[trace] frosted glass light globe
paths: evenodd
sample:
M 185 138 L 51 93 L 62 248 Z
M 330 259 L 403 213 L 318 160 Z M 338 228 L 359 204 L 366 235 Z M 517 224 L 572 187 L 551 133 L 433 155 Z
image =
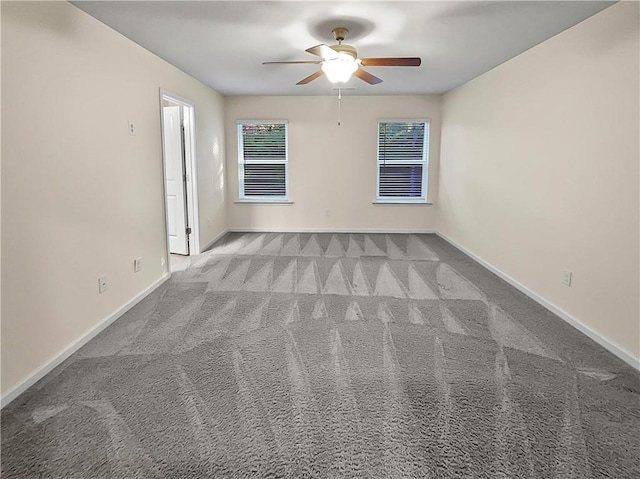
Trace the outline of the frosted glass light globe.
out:
M 358 65 L 353 57 L 347 54 L 341 53 L 338 58 L 331 60 L 326 60 L 321 64 L 321 69 L 327 77 L 328 80 L 332 83 L 344 83 L 348 81 L 353 73 L 358 69 Z

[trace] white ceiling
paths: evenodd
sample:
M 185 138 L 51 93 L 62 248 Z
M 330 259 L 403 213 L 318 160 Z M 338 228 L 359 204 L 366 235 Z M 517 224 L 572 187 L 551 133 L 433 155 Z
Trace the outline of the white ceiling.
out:
M 421 67 L 367 67 L 368 71 L 384 80 L 380 85 L 369 85 L 354 77 L 347 86 L 357 87 L 353 94 L 370 95 L 443 93 L 470 80 L 616 2 L 594 1 L 509 1 L 487 2 L 453 1 L 260 1 L 235 1 L 198 2 L 172 1 L 76 1 L 72 3 L 117 31 L 224 95 L 332 95 L 334 86 L 322 77 L 304 86 L 296 86 L 296 82 L 315 71 L 318 65 L 261 65 L 265 61 L 313 60 L 317 58 L 305 52 L 306 48 L 322 43 L 334 44 L 331 28 L 345 25 L 350 31 L 345 43 L 356 45 L 360 57 L 417 56 L 423 58 Z

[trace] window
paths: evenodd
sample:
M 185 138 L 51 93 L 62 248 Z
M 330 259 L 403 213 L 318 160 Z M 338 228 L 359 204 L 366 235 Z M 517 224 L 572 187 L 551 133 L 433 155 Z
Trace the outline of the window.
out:
M 237 121 L 238 135 L 239 191 L 240 200 L 255 201 L 282 201 L 288 199 L 288 164 L 287 121 Z
M 378 123 L 378 145 L 377 164 L 378 168 L 377 197 L 378 202 L 405 203 L 426 203 L 427 193 L 427 180 L 429 133 L 429 120 L 385 120 Z

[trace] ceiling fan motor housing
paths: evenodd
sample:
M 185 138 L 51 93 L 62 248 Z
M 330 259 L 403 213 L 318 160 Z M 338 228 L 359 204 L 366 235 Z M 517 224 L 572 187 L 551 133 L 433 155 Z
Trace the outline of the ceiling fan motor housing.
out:
M 331 48 L 339 53 L 343 53 L 349 55 L 355 59 L 357 58 L 357 51 L 355 47 L 351 45 L 343 44 L 338 44 L 334 45 L 331 45 Z
M 343 27 L 335 27 L 332 31 L 334 38 L 339 43 L 335 45 L 331 45 L 331 48 L 337 52 L 346 54 L 350 56 L 355 60 L 357 57 L 357 51 L 355 47 L 351 45 L 342 44 L 348 32 L 348 29 Z

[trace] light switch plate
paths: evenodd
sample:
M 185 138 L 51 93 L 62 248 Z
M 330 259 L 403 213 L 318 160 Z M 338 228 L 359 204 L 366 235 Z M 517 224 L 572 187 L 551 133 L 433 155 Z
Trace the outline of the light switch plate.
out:
M 107 276 L 105 275 L 98 278 L 99 293 L 104 293 L 108 288 Z

